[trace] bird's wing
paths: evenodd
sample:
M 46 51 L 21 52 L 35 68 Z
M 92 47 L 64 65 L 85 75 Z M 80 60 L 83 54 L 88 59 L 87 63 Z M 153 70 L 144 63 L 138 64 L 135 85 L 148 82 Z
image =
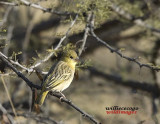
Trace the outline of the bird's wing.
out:
M 43 84 L 44 82 L 47 78 L 49 75 L 50 74 L 53 72 L 58 64 L 58 62 L 55 62 L 52 66 L 48 72 L 48 74 L 46 74 L 43 80 Z
M 57 86 L 65 81 L 66 81 L 70 78 L 72 74 L 72 70 L 71 69 L 66 63 L 61 61 L 62 62 L 60 62 L 54 67 L 56 68 L 52 70 L 46 79 L 44 83 L 45 83 L 45 88 L 46 90 L 50 90 Z

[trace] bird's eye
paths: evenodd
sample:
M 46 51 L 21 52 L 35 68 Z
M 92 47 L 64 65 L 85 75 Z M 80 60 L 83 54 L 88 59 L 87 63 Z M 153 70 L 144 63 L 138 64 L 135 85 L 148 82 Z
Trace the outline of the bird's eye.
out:
M 74 57 L 70 56 L 71 59 L 74 59 L 72 58 Z

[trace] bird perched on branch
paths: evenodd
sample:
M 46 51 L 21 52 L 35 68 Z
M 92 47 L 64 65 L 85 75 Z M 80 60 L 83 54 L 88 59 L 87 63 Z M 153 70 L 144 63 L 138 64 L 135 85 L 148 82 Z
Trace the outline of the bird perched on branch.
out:
M 62 52 L 64 53 L 63 54 L 59 62 L 52 66 L 47 75 L 44 79 L 42 83 L 42 89 L 36 101 L 36 102 L 38 105 L 42 105 L 49 91 L 58 92 L 62 94 L 62 96 L 64 96 L 61 92 L 67 88 L 68 88 L 72 81 L 74 76 L 75 71 L 75 67 L 77 63 L 78 58 L 77 53 L 73 50 L 66 50 Z

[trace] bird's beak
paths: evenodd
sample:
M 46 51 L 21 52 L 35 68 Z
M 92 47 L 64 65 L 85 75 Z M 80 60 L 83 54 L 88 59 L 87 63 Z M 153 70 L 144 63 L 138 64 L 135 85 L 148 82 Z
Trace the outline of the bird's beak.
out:
M 77 63 L 79 61 L 79 57 L 78 56 L 75 60 Z

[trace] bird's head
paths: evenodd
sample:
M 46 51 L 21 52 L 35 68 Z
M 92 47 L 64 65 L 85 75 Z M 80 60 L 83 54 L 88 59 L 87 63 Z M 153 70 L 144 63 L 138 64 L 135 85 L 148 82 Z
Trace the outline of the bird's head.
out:
M 64 52 L 62 57 L 62 61 L 64 61 L 71 65 L 72 66 L 74 66 L 74 68 L 77 63 L 79 59 L 78 55 L 77 54 L 74 50 L 67 50 L 65 51 Z

